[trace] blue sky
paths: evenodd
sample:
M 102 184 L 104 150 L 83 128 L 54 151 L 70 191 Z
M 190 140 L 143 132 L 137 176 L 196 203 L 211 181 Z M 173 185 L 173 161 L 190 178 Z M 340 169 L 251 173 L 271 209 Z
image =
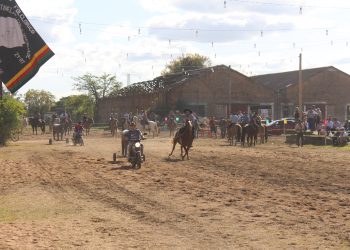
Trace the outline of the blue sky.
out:
M 103 0 L 97 1 L 85 0 L 16 0 L 33 25 L 56 54 L 53 58 L 42 67 L 38 74 L 19 91 L 21 95 L 29 89 L 42 89 L 52 92 L 57 98 L 77 93 L 72 86 L 72 77 L 82 75 L 87 72 L 98 75 L 105 73 L 115 74 L 120 81 L 126 86 L 128 73 L 132 82 L 147 80 L 157 77 L 169 62 L 182 54 L 197 53 L 207 56 L 211 59 L 212 65 L 225 64 L 246 75 L 264 74 L 298 69 L 298 54 L 303 53 L 303 68 L 323 67 L 332 65 L 347 73 L 350 73 L 350 34 L 347 27 L 350 13 L 350 2 L 345 0 L 299 0 L 295 1 L 271 0 L 138 0 L 119 1 Z

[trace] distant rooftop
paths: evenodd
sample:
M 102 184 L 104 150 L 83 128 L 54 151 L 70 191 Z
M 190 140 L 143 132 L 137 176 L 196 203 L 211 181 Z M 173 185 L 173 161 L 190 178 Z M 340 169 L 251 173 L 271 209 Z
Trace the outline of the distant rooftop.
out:
M 276 90 L 288 87 L 291 85 L 298 84 L 299 80 L 299 70 L 295 70 L 297 71 L 293 71 L 277 73 L 261 75 L 254 76 L 250 77 L 255 83 L 263 85 L 271 88 L 275 90 Z M 306 69 L 302 70 L 302 74 L 303 80 L 309 79 L 311 77 L 317 74 L 326 70 L 333 71 L 338 70 L 334 67 L 332 66 L 328 66 L 326 67 L 314 68 L 310 69 Z

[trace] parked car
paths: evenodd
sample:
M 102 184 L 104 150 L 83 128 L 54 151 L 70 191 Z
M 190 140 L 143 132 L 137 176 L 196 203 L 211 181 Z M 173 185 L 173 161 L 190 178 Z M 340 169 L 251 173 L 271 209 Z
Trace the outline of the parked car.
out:
M 267 124 L 266 123 L 268 134 L 271 135 L 280 135 L 286 133 L 293 133 L 295 128 L 296 123 L 294 119 L 288 119 L 290 118 L 286 119 L 287 123 L 288 124 L 284 124 L 284 119 L 279 120 L 275 120 Z

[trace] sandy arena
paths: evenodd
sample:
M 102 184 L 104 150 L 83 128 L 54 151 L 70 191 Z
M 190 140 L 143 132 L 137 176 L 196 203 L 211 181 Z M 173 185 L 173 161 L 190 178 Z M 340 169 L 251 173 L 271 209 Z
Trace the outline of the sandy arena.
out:
M 74 146 L 63 141 L 48 145 L 50 134 L 34 136 L 28 131 L 18 141 L 0 149 L 0 249 L 124 249 L 128 248 L 145 249 L 350 249 L 350 146 L 341 148 L 309 146 L 301 148 L 284 144 L 283 137 L 273 137 L 267 144 L 249 148 L 229 146 L 226 140 L 208 138 L 196 140 L 190 152 L 190 160 L 180 161 L 180 150 L 178 146 L 174 156 L 168 158 L 171 148 L 171 141 L 165 132 L 155 139 L 149 138 L 144 141 L 146 161 L 140 170 L 133 170 L 124 158 L 118 157 L 117 162 L 112 162 L 112 153 L 121 151 L 120 138 L 113 138 L 105 131 L 92 129 L 91 136 L 84 137 L 85 146 Z

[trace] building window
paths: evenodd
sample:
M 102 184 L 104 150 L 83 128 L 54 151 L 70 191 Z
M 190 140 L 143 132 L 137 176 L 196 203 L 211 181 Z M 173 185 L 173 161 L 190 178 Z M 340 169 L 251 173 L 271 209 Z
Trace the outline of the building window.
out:
M 350 105 L 347 105 L 346 114 L 346 120 L 350 120 Z

